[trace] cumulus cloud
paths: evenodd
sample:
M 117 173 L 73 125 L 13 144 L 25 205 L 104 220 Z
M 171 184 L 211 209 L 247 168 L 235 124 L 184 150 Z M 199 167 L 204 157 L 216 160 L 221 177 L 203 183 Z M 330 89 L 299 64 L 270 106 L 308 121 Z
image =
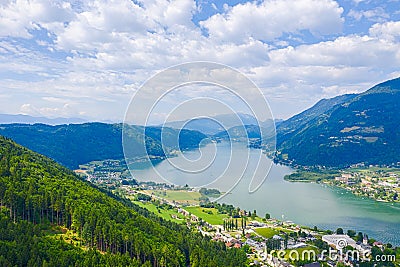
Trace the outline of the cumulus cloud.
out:
M 300 0 L 296 1 L 284 0 L 279 1 L 275 0 L 266 0 L 260 3 L 256 2 L 249 2 L 231 7 L 227 8 L 226 13 L 221 14 L 217 14 L 200 23 L 201 26 L 208 30 L 209 34 L 215 38 L 227 41 L 242 42 L 250 38 L 266 41 L 271 41 L 281 36 L 285 33 L 298 33 L 303 30 L 307 30 L 316 36 L 340 33 L 344 22 L 342 16 L 343 10 L 336 1 L 328 0 Z
M 400 22 L 396 21 L 376 23 L 369 28 L 368 34 L 363 33 L 343 34 L 342 30 L 346 25 L 343 15 L 344 10 L 335 0 L 278 0 L 253 1 L 230 6 L 225 4 L 220 12 L 194 24 L 195 16 L 201 9 L 194 0 L 149 0 L 138 2 L 125 0 L 85 1 L 71 4 L 58 1 L 30 0 L 7 1 L 0 5 L 0 86 L 13 100 L 0 102 L 0 106 L 10 108 L 15 112 L 29 112 L 33 114 L 61 116 L 87 114 L 96 117 L 121 119 L 130 96 L 144 81 L 163 68 L 183 62 L 198 60 L 215 61 L 233 66 L 247 74 L 260 85 L 266 97 L 273 100 L 272 105 L 277 108 L 274 112 L 285 117 L 310 105 L 322 97 L 329 97 L 344 93 L 364 90 L 378 81 L 397 76 L 400 63 Z M 375 8 L 368 11 L 349 12 L 347 16 L 365 22 L 379 18 L 387 19 L 385 11 Z
M 377 38 L 384 39 L 392 41 L 398 40 L 400 36 L 400 21 L 392 21 L 381 24 L 379 23 L 373 25 L 369 30 L 370 35 L 375 37 Z
M 387 40 L 368 36 L 349 36 L 337 38 L 333 41 L 322 42 L 310 45 L 302 45 L 295 48 L 290 46 L 282 49 L 271 51 L 270 54 L 271 61 L 278 65 L 284 64 L 294 66 L 313 66 L 317 65 L 324 66 L 337 66 L 360 67 L 380 67 L 397 66 L 399 62 L 398 53 L 400 47 L 398 43 L 394 43 Z
M 59 24 L 70 20 L 74 15 L 71 9 L 71 5 L 69 3 L 53 1 L 39 0 L 26 1 L 22 0 L 15 1 L 5 1 L 0 4 L 0 36 L 4 36 L 21 37 L 25 38 L 32 37 L 31 30 L 36 30 L 41 28 L 39 27 L 47 27 L 53 24 Z

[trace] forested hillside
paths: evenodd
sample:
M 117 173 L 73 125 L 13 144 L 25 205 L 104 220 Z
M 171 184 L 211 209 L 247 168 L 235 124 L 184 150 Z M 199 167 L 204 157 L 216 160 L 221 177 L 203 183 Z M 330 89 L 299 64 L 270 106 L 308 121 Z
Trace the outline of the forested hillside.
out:
M 0 136 L 0 266 L 141 266 L 209 266 L 245 266 L 246 256 L 243 250 L 227 249 L 223 243 L 214 242 L 191 231 L 184 226 L 165 221 L 155 215 L 109 193 L 101 191 L 90 184 L 79 179 L 72 172 L 49 159 L 20 146 Z M 56 238 L 51 232 L 57 227 L 67 230 L 73 230 L 81 244 L 79 245 Z
M 301 165 L 319 165 L 335 167 L 344 167 L 357 163 L 386 165 L 397 164 L 400 160 L 400 126 L 399 122 L 400 96 L 400 77 L 377 85 L 363 93 L 355 95 L 346 95 L 327 100 L 321 101 L 308 110 L 280 124 L 277 130 L 277 156 L 278 160 Z
M 59 163 L 71 169 L 76 169 L 81 164 L 96 160 L 113 159 L 124 159 L 122 143 L 122 124 L 88 123 L 83 124 L 70 124 L 53 126 L 42 124 L 10 124 L 0 125 L 0 135 L 8 137 L 12 139 L 16 142 L 30 149 L 53 159 Z M 162 148 L 160 135 L 158 133 L 160 128 L 156 127 L 148 127 L 144 130 L 143 126 L 125 125 L 125 137 L 128 137 L 134 153 L 132 156 L 140 157 L 146 154 L 141 147 L 142 140 L 146 140 L 147 153 L 151 156 L 164 156 L 165 154 Z M 179 140 L 179 146 L 178 143 L 165 142 L 164 147 L 167 151 L 175 149 L 185 149 L 196 148 L 199 144 L 206 136 L 199 132 L 187 130 L 181 131 L 175 129 L 165 128 L 166 134 L 170 139 Z M 146 138 L 143 137 L 146 131 Z

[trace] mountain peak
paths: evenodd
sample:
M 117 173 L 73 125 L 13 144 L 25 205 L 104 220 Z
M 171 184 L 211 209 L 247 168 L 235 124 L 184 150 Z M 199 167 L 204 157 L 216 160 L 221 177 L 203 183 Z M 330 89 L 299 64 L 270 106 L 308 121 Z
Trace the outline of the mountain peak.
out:
M 338 96 L 334 98 L 320 101 L 309 109 L 285 121 L 278 127 L 277 136 L 278 153 L 279 157 L 292 163 L 309 166 L 314 165 L 337 167 L 347 166 L 358 163 L 388 165 L 400 162 L 400 130 L 398 122 L 398 111 L 400 107 L 400 77 L 379 84 L 360 94 Z
M 398 78 L 397 78 L 383 82 L 374 86 L 365 92 L 364 94 L 379 93 L 391 93 L 400 91 L 400 77 Z

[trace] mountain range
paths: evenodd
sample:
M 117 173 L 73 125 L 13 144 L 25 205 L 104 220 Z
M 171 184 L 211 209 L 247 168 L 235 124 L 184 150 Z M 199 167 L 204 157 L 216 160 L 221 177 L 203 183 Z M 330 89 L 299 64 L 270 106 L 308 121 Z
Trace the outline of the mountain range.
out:
M 400 127 L 399 123 L 400 97 L 400 77 L 379 84 L 360 94 L 347 94 L 328 99 L 323 99 L 310 108 L 284 121 L 275 121 L 276 129 L 276 161 L 293 165 L 308 166 L 346 167 L 358 163 L 377 165 L 392 165 L 400 162 Z M 81 124 L 58 125 L 54 126 L 41 124 L 8 124 L 0 125 L 0 135 L 11 138 L 20 144 L 45 155 L 70 168 L 75 168 L 79 165 L 93 160 L 125 158 L 122 143 L 122 132 L 123 124 L 85 123 Z M 161 127 L 128 126 L 125 133 L 129 141 L 129 147 L 133 147 L 129 154 L 132 158 L 145 156 L 146 151 L 140 149 L 140 140 L 145 139 L 147 152 L 150 156 L 163 157 L 177 149 L 184 150 L 196 148 L 205 140 L 213 139 L 226 140 L 230 137 L 236 139 L 250 138 L 266 140 L 264 147 L 275 147 L 268 144 L 274 124 L 272 120 L 258 123 L 253 116 L 246 114 L 223 114 L 210 119 L 202 118 L 189 121 L 172 122 L 165 125 L 161 134 Z M 228 129 L 224 129 L 216 121 L 221 122 Z M 267 135 L 261 136 L 261 130 Z M 238 115 L 241 123 L 238 125 Z M 184 129 L 180 130 L 184 124 Z
M 188 120 L 169 122 L 163 125 L 165 126 L 178 129 L 182 128 L 186 129 L 198 131 L 210 136 L 216 135 L 227 131 L 231 128 L 239 126 L 253 125 L 257 125 L 261 127 L 266 128 L 273 126 L 273 120 L 258 121 L 255 117 L 249 114 L 239 113 L 233 114 L 224 114 L 216 115 L 212 117 L 208 118 L 200 118 Z M 275 124 L 281 122 L 281 120 L 275 120 Z
M 10 124 L 14 123 L 33 124 L 39 123 L 51 125 L 70 124 L 74 124 L 83 123 L 87 122 L 87 120 L 79 118 L 53 118 L 41 117 L 37 117 L 21 114 L 0 114 L 0 124 Z
M 277 128 L 277 161 L 288 162 L 295 165 L 341 167 L 345 167 L 357 163 L 386 165 L 397 164 L 400 160 L 400 126 L 399 122 L 400 108 L 400 77 L 379 84 L 360 94 L 350 94 L 322 100 L 309 109 L 279 124 Z

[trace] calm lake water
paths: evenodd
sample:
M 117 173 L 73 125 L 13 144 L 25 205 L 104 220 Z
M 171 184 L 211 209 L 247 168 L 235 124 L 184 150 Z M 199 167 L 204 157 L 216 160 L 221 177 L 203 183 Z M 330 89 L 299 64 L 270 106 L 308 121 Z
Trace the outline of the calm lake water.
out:
M 172 159 L 160 162 L 153 169 L 150 165 L 135 166 L 134 174 L 135 178 L 141 181 L 171 182 L 182 185 L 187 184 L 191 186 L 207 186 L 211 188 L 217 188 L 225 192 L 230 191 L 218 201 L 253 211 L 255 209 L 261 217 L 268 212 L 274 217 L 279 219 L 290 220 L 298 224 L 334 230 L 339 227 L 363 232 L 376 239 L 400 246 L 400 205 L 373 201 L 373 200 L 355 196 L 345 190 L 318 184 L 308 183 L 293 183 L 283 180 L 284 176 L 292 172 L 289 167 L 274 164 L 256 149 L 248 149 L 244 144 L 236 143 L 208 144 L 199 151 L 188 151 Z M 249 184 L 253 178 L 256 185 L 261 182 L 270 165 L 271 169 L 266 179 L 254 193 L 249 193 Z M 263 159 L 255 172 L 260 154 Z

